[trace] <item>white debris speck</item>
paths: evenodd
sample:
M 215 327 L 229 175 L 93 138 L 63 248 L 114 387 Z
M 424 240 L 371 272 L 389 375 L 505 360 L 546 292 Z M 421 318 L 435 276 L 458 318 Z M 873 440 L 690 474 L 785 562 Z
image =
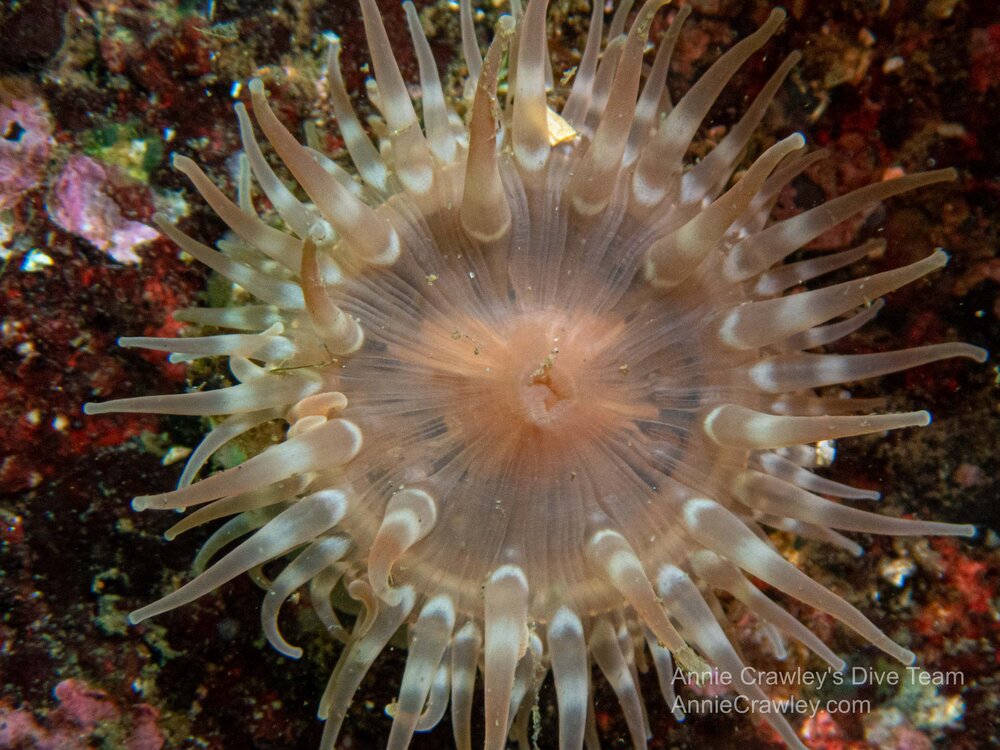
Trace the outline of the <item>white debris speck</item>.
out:
M 883 72 L 887 74 L 899 71 L 905 66 L 905 60 L 900 56 L 892 56 L 885 60 L 882 68 Z
M 32 248 L 26 255 L 21 265 L 21 271 L 31 273 L 38 272 L 55 264 L 53 260 L 49 255 L 36 248 Z
M 183 446 L 172 446 L 163 457 L 161 462 L 164 467 L 186 458 L 191 454 L 191 448 Z
M 880 575 L 887 581 L 896 587 L 901 588 L 916 569 L 914 560 L 903 558 L 897 558 L 883 561 L 880 565 Z
M 831 466 L 836 456 L 836 452 L 835 441 L 831 440 L 820 441 L 816 446 L 816 466 L 820 468 L 825 468 Z

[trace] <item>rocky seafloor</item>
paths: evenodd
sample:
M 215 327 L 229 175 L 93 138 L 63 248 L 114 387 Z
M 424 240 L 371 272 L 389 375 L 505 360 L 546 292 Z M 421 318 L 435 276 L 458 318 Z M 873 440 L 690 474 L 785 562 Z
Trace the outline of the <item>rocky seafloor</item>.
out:
M 0 749 L 315 749 L 322 728 L 313 713 L 336 654 L 305 602 L 285 606 L 283 629 L 308 655 L 298 663 L 279 656 L 264 642 L 259 625 L 260 591 L 245 577 L 200 601 L 133 628 L 124 616 L 184 581 L 203 535 L 195 531 L 167 545 L 163 514 L 134 514 L 130 497 L 175 483 L 184 456 L 205 429 L 196 419 L 135 416 L 84 418 L 79 406 L 90 399 L 173 391 L 226 377 L 222 370 L 169 365 L 161 355 L 115 348 L 118 335 L 174 335 L 180 328 L 169 312 L 225 291 L 151 227 L 152 212 L 165 211 L 201 238 L 218 237 L 222 226 L 169 164 L 172 152 L 190 155 L 230 191 L 238 136 L 232 109 L 250 76 L 264 77 L 284 121 L 295 128 L 314 121 L 327 152 L 343 152 L 324 97 L 325 32 L 342 36 L 347 86 L 362 91 L 367 57 L 359 13 L 352 0 L 166 0 L 17 0 L 0 6 L 0 556 Z M 855 274 L 902 265 L 941 245 L 953 256 L 947 269 L 892 295 L 877 320 L 836 348 L 858 353 L 958 339 L 1000 350 L 1000 11 L 992 0 L 789 0 L 787 26 L 729 87 L 698 137 L 696 156 L 719 140 L 786 53 L 799 48 L 805 57 L 767 116 L 758 146 L 795 129 L 832 152 L 782 197 L 784 215 L 899 171 L 954 165 L 959 181 L 903 196 L 819 239 L 815 247 L 838 247 L 874 235 L 888 239 L 888 251 L 852 270 Z M 867 702 L 868 711 L 824 711 L 797 721 L 805 744 L 819 750 L 985 748 L 1000 743 L 998 664 L 998 420 L 995 366 L 948 360 L 860 386 L 854 392 L 934 412 L 931 428 L 840 442 L 831 477 L 883 491 L 885 511 L 979 525 L 975 540 L 870 538 L 860 561 L 816 545 L 779 542 L 804 570 L 864 610 L 933 674 L 954 675 L 952 685 L 928 685 L 888 677 L 899 670 L 826 618 L 792 603 L 792 610 L 852 664 L 879 678 L 836 695 Z M 774 4 L 760 0 L 699 0 L 681 38 L 668 83 L 678 95 L 732 42 L 757 26 Z M 680 725 L 659 700 L 652 676 L 645 681 L 653 748 L 778 747 L 768 730 L 734 715 L 693 715 Z M 398 689 L 406 652 L 390 648 L 363 682 L 338 747 L 379 748 L 390 728 L 383 711 Z M 457 3 L 417 1 L 436 53 L 453 86 L 459 77 Z M 586 2 L 552 0 L 556 65 L 575 65 L 586 26 Z M 596 719 L 606 748 L 631 746 L 612 692 L 599 687 Z M 415 66 L 398 2 L 379 1 L 405 75 L 415 81 Z M 546 685 L 540 700 L 538 748 L 556 747 L 553 690 Z M 442 748 L 451 743 L 447 718 L 435 732 L 415 737 L 414 748 Z M 764 669 L 780 666 L 751 643 L 744 646 Z M 810 668 L 801 653 L 793 652 L 783 669 Z

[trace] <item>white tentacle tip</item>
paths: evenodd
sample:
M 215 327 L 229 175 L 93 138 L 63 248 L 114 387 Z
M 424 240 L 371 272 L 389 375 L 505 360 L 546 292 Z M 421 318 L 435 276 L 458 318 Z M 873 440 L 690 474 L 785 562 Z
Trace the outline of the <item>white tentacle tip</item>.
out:
M 715 501 L 705 498 L 693 498 L 684 503 L 682 510 L 685 523 L 689 528 L 696 527 L 703 518 L 705 513 L 710 512 L 715 508 L 719 507 Z
M 532 149 L 522 143 L 515 141 L 513 145 L 513 152 L 518 165 L 525 171 L 531 173 L 539 173 L 546 165 L 548 161 L 550 153 L 550 148 L 546 145 Z
M 671 289 L 677 285 L 675 281 L 661 274 L 658 266 L 654 259 L 647 259 L 645 266 L 645 277 L 647 282 L 656 289 L 661 290 L 667 290 Z
M 665 599 L 669 599 L 677 586 L 681 586 L 690 581 L 684 572 L 673 565 L 664 565 L 658 570 L 656 578 L 656 590 L 660 597 Z
M 364 259 L 373 265 L 382 266 L 388 266 L 394 264 L 399 258 L 401 254 L 401 244 L 398 233 L 393 227 L 389 226 L 386 235 L 386 241 L 384 247 L 376 254 Z
M 334 241 L 335 237 L 334 230 L 327 221 L 322 219 L 314 222 L 309 228 L 308 235 L 310 240 L 318 247 L 322 247 L 329 244 Z
M 572 636 L 583 637 L 584 633 L 582 624 L 578 615 L 566 606 L 562 606 L 557 610 L 550 623 L 548 629 L 548 634 L 550 638 L 559 638 L 565 636 Z
M 721 445 L 722 443 L 717 436 L 714 428 L 716 422 L 725 407 L 722 406 L 716 407 L 704 417 L 703 424 L 703 429 L 707 436 L 715 443 Z
M 397 607 L 403 601 L 404 589 L 401 587 L 396 587 L 388 584 L 375 586 L 373 583 L 373 590 L 377 597 L 390 607 Z
M 171 166 L 178 171 L 184 174 L 186 174 L 197 169 L 197 164 L 190 158 L 181 154 L 175 154 L 172 157 L 171 162 Z M 160 214 L 154 214 L 154 218 Z
M 496 569 L 489 577 L 488 581 L 493 584 L 497 584 L 506 580 L 510 580 L 527 590 L 528 584 L 527 579 L 523 571 L 519 566 L 512 564 L 505 564 Z
M 649 208 L 658 204 L 666 197 L 666 190 L 660 185 L 651 184 L 644 176 L 640 170 L 636 170 L 631 181 L 631 189 L 634 202 L 643 208 Z
M 572 199 L 572 204 L 577 213 L 584 217 L 591 217 L 596 215 L 603 211 L 607 206 L 610 199 L 602 199 L 595 202 L 589 201 L 580 194 L 575 194 Z
M 131 502 L 131 508 L 135 511 L 140 512 L 151 508 L 156 500 L 162 496 L 150 495 L 148 496 L 136 496 Z
M 332 421 L 341 424 L 347 433 L 347 443 L 350 447 L 346 450 L 347 456 L 344 463 L 354 458 L 360 451 L 363 445 L 363 434 L 360 427 L 353 422 L 343 419 L 330 420 Z
M 482 244 L 487 245 L 502 240 L 508 233 L 512 223 L 508 220 L 498 222 L 497 227 L 494 231 L 482 231 L 477 228 L 468 226 L 463 222 L 463 228 L 472 239 Z
M 981 347 L 973 346 L 968 349 L 967 356 L 980 364 L 985 363 L 990 357 L 989 351 Z
M 950 261 L 950 255 L 941 247 L 935 249 L 935 250 L 928 258 L 929 265 L 935 268 L 941 268 L 947 265 Z
M 334 489 L 328 489 L 315 492 L 303 498 L 299 502 L 307 502 L 321 506 L 326 511 L 326 520 L 331 527 L 339 523 L 346 515 L 348 504 L 347 495 L 342 491 Z

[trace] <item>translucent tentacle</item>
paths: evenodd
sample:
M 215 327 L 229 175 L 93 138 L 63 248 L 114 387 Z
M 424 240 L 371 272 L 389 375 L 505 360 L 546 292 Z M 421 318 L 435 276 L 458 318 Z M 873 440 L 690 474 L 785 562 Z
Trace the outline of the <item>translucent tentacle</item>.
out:
M 849 265 L 867 256 L 879 254 L 885 247 L 885 240 L 872 239 L 857 247 L 847 250 L 780 266 L 761 275 L 758 279 L 754 291 L 761 296 L 771 296 L 781 294 L 790 288 Z
M 357 688 L 377 657 L 384 649 L 388 642 L 409 615 L 415 605 L 415 596 L 412 588 L 405 586 L 398 604 L 379 608 L 370 624 L 359 621 L 362 634 L 353 638 L 338 661 L 319 704 L 318 717 L 326 720 L 319 750 L 333 750 L 337 738 Z
M 273 171 L 267 163 L 255 138 L 249 116 L 244 105 L 240 102 L 236 104 L 235 109 L 238 118 L 242 143 L 253 173 L 265 194 L 271 202 L 284 222 L 300 237 L 304 238 L 317 218 L 314 214 L 295 198 Z
M 258 271 L 245 264 L 233 260 L 183 233 L 167 220 L 165 216 L 157 214 L 153 220 L 167 236 L 179 247 L 213 270 L 242 287 L 263 302 L 285 309 L 296 310 L 302 309 L 303 305 L 302 292 L 296 284 L 272 277 Z
M 519 166 L 528 173 L 535 173 L 542 169 L 547 162 L 551 148 L 549 143 L 547 105 L 545 85 L 545 66 L 549 64 L 546 55 L 546 15 L 548 0 L 529 0 L 526 12 L 521 24 L 521 31 L 518 43 L 517 72 L 515 83 L 515 104 L 513 112 L 513 152 Z
M 528 585 L 523 572 L 516 566 L 506 565 L 497 569 L 487 580 L 484 596 L 485 602 L 485 666 L 484 670 L 486 725 L 485 750 L 502 750 L 506 743 L 510 698 L 513 688 L 517 663 L 527 647 L 528 632 L 527 627 Z M 538 6 L 538 0 L 530 0 L 534 6 Z M 529 15 L 533 5 L 529 5 Z
M 590 22 L 583 55 L 577 69 L 572 88 L 561 113 L 562 117 L 574 128 L 579 129 L 583 126 L 585 117 L 588 112 L 599 58 L 603 23 L 603 3 L 599 0 L 593 0 Z
M 471 732 L 471 715 L 477 666 L 482 645 L 482 635 L 479 627 L 474 621 L 468 621 L 455 635 L 452 646 L 452 681 L 451 714 L 456 750 L 472 750 Z
M 553 617 L 548 629 L 547 638 L 550 651 L 559 711 L 559 750 L 580 750 L 583 746 L 590 689 L 586 642 L 582 624 L 578 616 L 567 607 L 561 607 Z
M 444 655 L 432 681 L 430 691 L 425 708 L 416 725 L 416 732 L 425 732 L 434 729 L 444 717 L 448 707 L 448 696 L 450 688 L 451 669 L 450 660 L 450 650 L 446 649 Z
M 754 509 L 781 517 L 790 517 L 822 527 L 830 527 L 843 530 L 885 535 L 922 536 L 939 535 L 972 537 L 976 532 L 973 526 L 895 518 L 865 511 L 830 501 L 788 483 L 778 478 L 757 472 L 748 471 L 740 473 L 734 483 L 734 492 L 739 499 Z
M 291 594 L 304 585 L 322 571 L 342 558 L 349 548 L 350 543 L 345 537 L 335 537 L 323 538 L 312 544 L 282 570 L 268 590 L 261 608 L 261 620 L 265 636 L 273 647 L 282 654 L 294 659 L 300 658 L 303 652 L 301 648 L 295 647 L 288 643 L 281 634 L 277 622 L 281 607 Z
M 869 185 L 828 201 L 817 207 L 773 225 L 741 241 L 728 254 L 723 265 L 723 273 L 730 281 L 743 281 L 757 275 L 854 214 L 896 195 L 933 184 L 955 180 L 957 175 L 953 168 L 915 174 Z
M 704 420 L 704 430 L 711 439 L 720 445 L 750 449 L 763 449 L 789 446 L 917 426 L 925 426 L 931 422 L 929 412 L 921 411 L 882 415 L 801 417 L 772 415 L 731 404 L 726 404 L 713 409 Z
M 699 79 L 671 111 L 638 160 L 632 183 L 633 196 L 638 206 L 647 208 L 657 205 L 664 200 L 671 184 L 677 182 L 683 163 L 683 158 L 700 124 L 728 81 L 750 56 L 772 36 L 785 18 L 785 11 L 776 8 L 765 23 L 754 33 L 731 48 Z
M 137 497 L 132 501 L 135 510 L 181 508 L 214 500 L 220 497 L 246 492 L 296 475 L 343 464 L 355 456 L 360 449 L 362 440 L 360 430 L 350 421 L 335 418 L 280 444 L 273 445 L 239 465 L 208 477 L 189 486 L 170 492 Z
M 336 180 L 332 179 L 276 117 L 268 104 L 263 85 L 259 79 L 253 79 L 249 85 L 257 121 L 268 140 L 311 199 L 322 216 L 330 223 L 351 249 L 367 262 L 378 264 L 393 263 L 400 253 L 399 237 L 388 221 L 362 202 Z
M 469 73 L 467 85 L 474 88 L 478 81 L 483 60 L 480 52 L 474 24 L 472 4 L 471 0 L 460 0 L 460 18 L 463 54 Z
M 757 703 L 767 703 L 769 699 L 757 683 L 748 681 L 745 676 L 744 665 L 696 586 L 684 572 L 675 566 L 667 565 L 660 570 L 657 577 L 657 589 L 666 606 L 685 628 L 695 642 L 715 665 L 726 672 L 733 679 L 733 689 Z M 807 750 L 780 712 L 764 712 L 763 717 L 781 737 L 788 746 L 797 750 Z
M 669 92 L 666 87 L 667 75 L 674 48 L 683 26 L 691 11 L 691 6 L 686 5 L 679 8 L 668 30 L 662 38 L 641 95 L 635 107 L 635 114 L 625 153 L 624 162 L 630 166 L 639 155 L 658 123 L 658 118 L 669 113 Z M 662 105 L 666 97 L 667 109 Z
M 835 617 L 871 643 L 904 664 L 912 664 L 915 658 L 912 652 L 897 645 L 869 620 L 846 601 L 811 579 L 760 539 L 736 516 L 713 501 L 704 499 L 692 499 L 684 505 L 684 523 L 694 538 L 705 547 L 780 590 Z
M 462 226 L 469 235 L 480 242 L 491 242 L 499 240 L 507 234 L 511 225 L 511 210 L 500 175 L 496 142 L 497 138 L 497 123 L 495 113 L 497 109 L 496 89 L 501 59 L 513 31 L 511 23 L 500 23 L 478 79 L 469 128 L 469 145 L 460 218 Z
M 183 156 L 178 155 L 173 158 L 173 166 L 187 177 L 217 215 L 238 235 L 247 243 L 293 272 L 297 271 L 300 262 L 298 257 L 299 243 L 293 236 L 269 226 L 254 215 L 249 215 L 226 197 L 193 160 Z
M 334 39 L 329 46 L 327 62 L 327 75 L 330 82 L 330 102 L 333 109 L 348 152 L 359 174 L 366 183 L 383 195 L 389 193 L 388 171 L 378 151 L 369 138 L 354 109 L 344 83 L 339 63 L 340 47 L 339 39 Z
M 381 111 L 386 120 L 392 145 L 393 160 L 399 180 L 411 193 L 422 195 L 430 191 L 434 181 L 434 166 L 432 153 L 424 137 L 405 83 L 397 64 L 378 8 L 374 0 L 360 0 L 365 30 L 381 102 Z
M 706 195 L 712 196 L 729 178 L 736 166 L 741 154 L 760 123 L 768 107 L 791 70 L 802 57 L 797 51 L 790 54 L 771 77 L 740 120 L 708 155 L 682 177 L 681 195 L 686 202 L 700 201 Z
M 406 14 L 408 26 L 417 56 L 422 96 L 421 97 L 427 140 L 431 150 L 441 163 L 449 164 L 456 158 L 457 146 L 450 127 L 448 110 L 438 73 L 436 62 L 413 3 L 409 0 L 403 4 Z
M 700 550 L 692 554 L 689 558 L 696 573 L 710 584 L 729 593 L 745 605 L 750 611 L 763 620 L 771 623 L 791 637 L 799 641 L 825 661 L 835 671 L 842 671 L 847 663 L 831 650 L 810 630 L 792 615 L 775 603 L 745 578 L 735 565 L 723 560 L 714 553 L 707 550 Z
M 765 359 L 748 369 L 749 379 L 761 390 L 771 393 L 781 393 L 869 379 L 949 358 L 962 357 L 981 363 L 986 362 L 987 352 L 982 348 L 960 342 L 951 342 L 895 351 L 853 355 L 790 354 Z
M 596 621 L 590 640 L 590 648 L 596 662 L 615 693 L 622 707 L 635 750 L 644 750 L 647 746 L 643 713 L 637 689 L 614 632 L 612 625 L 604 618 L 600 618 Z
M 773 146 L 753 164 L 744 176 L 732 188 L 678 229 L 652 244 L 647 252 L 646 279 L 657 288 L 671 288 L 680 284 L 691 276 L 712 250 L 719 245 L 731 224 L 747 209 L 754 195 L 769 174 L 788 153 L 804 147 L 805 142 L 802 134 L 794 134 Z
M 404 750 L 408 747 L 431 686 L 432 680 L 448 646 L 455 623 L 455 606 L 447 596 L 441 595 L 433 598 L 424 605 L 412 629 L 410 646 L 390 734 L 387 744 L 387 750 Z
M 647 0 L 629 32 L 616 72 L 611 92 L 591 144 L 576 168 L 568 188 L 576 211 L 585 216 L 591 216 L 603 210 L 610 200 L 622 161 L 627 141 L 621 135 L 622 130 L 630 129 L 635 115 L 636 99 L 640 82 L 643 50 L 654 15 L 668 0 Z
M 302 498 L 273 518 L 255 534 L 199 576 L 156 602 L 131 613 L 128 617 L 133 624 L 191 602 L 256 566 L 280 556 L 300 545 L 308 542 L 337 524 L 346 512 L 346 500 L 342 492 L 327 490 Z
M 945 265 L 948 260 L 947 254 L 939 249 L 923 260 L 906 266 L 852 281 L 775 299 L 752 302 L 733 309 L 723 317 L 719 329 L 719 340 L 733 349 L 744 350 L 763 347 L 822 323 L 903 286 Z

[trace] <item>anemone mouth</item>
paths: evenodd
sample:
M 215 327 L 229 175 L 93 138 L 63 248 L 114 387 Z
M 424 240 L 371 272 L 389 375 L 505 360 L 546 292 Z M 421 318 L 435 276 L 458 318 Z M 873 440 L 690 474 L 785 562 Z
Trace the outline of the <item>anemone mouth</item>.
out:
M 485 333 L 465 333 L 461 324 L 448 336 L 462 352 L 455 359 L 464 360 L 464 367 L 448 368 L 455 377 L 454 394 L 456 428 L 471 436 L 479 432 L 493 441 L 544 450 L 556 442 L 570 443 L 573 427 L 582 428 L 588 424 L 586 399 L 591 396 L 599 375 L 602 352 L 599 344 L 581 341 L 581 337 L 589 337 L 595 325 L 589 322 L 570 323 L 564 313 L 549 311 L 527 314 Z
M 557 472 L 575 448 L 600 431 L 618 428 L 630 418 L 654 418 L 657 411 L 641 389 L 629 387 L 630 368 L 623 362 L 619 337 L 622 326 L 614 317 L 547 309 L 533 312 L 513 313 L 507 318 L 488 323 L 467 312 L 454 312 L 417 324 L 414 337 L 390 342 L 371 335 L 365 349 L 344 366 L 340 377 L 350 385 L 360 412 L 391 399 L 405 415 L 415 412 L 466 444 L 486 442 L 495 460 L 484 457 L 478 476 L 495 475 L 524 450 L 545 455 L 538 463 Z
M 187 339 L 123 338 L 123 345 L 171 351 L 177 360 L 226 356 L 237 384 L 220 390 L 88 404 L 87 413 L 134 411 L 226 417 L 194 451 L 176 490 L 135 498 L 135 509 L 189 509 L 167 536 L 228 516 L 195 560 L 199 575 L 176 591 L 130 615 L 134 623 L 181 605 L 277 558 L 292 558 L 267 588 L 261 622 L 272 646 L 291 657 L 303 653 L 284 640 L 277 625 L 281 602 L 306 584 L 320 621 L 346 645 L 320 704 L 325 749 L 332 748 L 362 677 L 398 628 L 408 627 L 410 652 L 388 745 L 396 750 L 439 721 L 450 699 L 458 748 L 471 748 L 471 696 L 479 671 L 484 679 L 487 750 L 501 750 L 511 732 L 526 741 L 531 708 L 546 673 L 553 672 L 560 712 L 560 747 L 582 748 L 591 713 L 593 664 L 611 681 L 638 749 L 649 735 L 637 675 L 648 654 L 670 703 L 672 660 L 691 670 L 709 663 L 729 673 L 741 695 L 767 701 L 760 687 L 741 678 L 743 662 L 724 630 L 717 591 L 744 603 L 782 655 L 785 634 L 838 670 L 845 662 L 752 583 L 752 576 L 832 616 L 901 662 L 914 659 L 855 608 L 799 571 L 767 540 L 770 527 L 860 553 L 860 546 L 839 532 L 971 535 L 972 527 L 879 516 L 850 505 L 873 494 L 816 475 L 815 442 L 928 424 L 928 413 L 869 414 L 876 403 L 823 396 L 819 390 L 953 356 L 983 361 L 985 351 L 962 343 L 847 357 L 810 352 L 857 330 L 879 311 L 877 299 L 942 267 L 948 257 L 940 250 L 906 267 L 792 294 L 786 291 L 864 258 L 878 243 L 789 263 L 787 257 L 839 222 L 903 191 L 955 179 L 948 169 L 871 185 L 783 221 L 768 221 L 779 191 L 816 160 L 796 133 L 774 143 L 727 189 L 756 126 L 799 56 L 786 57 L 741 120 L 704 160 L 685 172 L 683 159 L 697 128 L 732 75 L 781 26 L 783 10 L 723 55 L 676 104 L 663 86 L 672 48 L 689 8 L 679 9 L 642 83 L 647 35 L 664 0 L 647 0 L 629 27 L 630 1 L 617 10 L 602 52 L 603 5 L 596 3 L 580 68 L 559 115 L 546 99 L 545 0 L 502 18 L 485 59 L 478 50 L 469 0 L 460 4 L 469 81 L 464 125 L 447 102 L 415 9 L 406 5 L 421 75 L 423 128 L 372 0 L 360 0 L 376 79 L 372 92 L 381 140 L 376 149 L 354 112 L 331 48 L 330 98 L 359 179 L 322 154 L 301 145 L 270 109 L 261 80 L 249 84 L 256 122 L 309 199 L 299 199 L 267 164 L 244 106 L 236 106 L 246 153 L 237 201 L 230 201 L 190 159 L 174 160 L 235 234 L 211 249 L 161 219 L 163 231 L 183 249 L 249 292 L 258 304 L 180 312 L 179 319 L 233 332 Z M 266 421 L 287 423 L 285 438 L 238 465 L 194 481 L 218 448 Z M 341 584 L 364 610 L 349 634 L 332 608 L 331 592 Z M 251 170 L 283 224 L 282 231 L 260 219 L 249 192 Z M 778 713 L 764 716 L 789 746 L 802 747 L 793 727 Z

